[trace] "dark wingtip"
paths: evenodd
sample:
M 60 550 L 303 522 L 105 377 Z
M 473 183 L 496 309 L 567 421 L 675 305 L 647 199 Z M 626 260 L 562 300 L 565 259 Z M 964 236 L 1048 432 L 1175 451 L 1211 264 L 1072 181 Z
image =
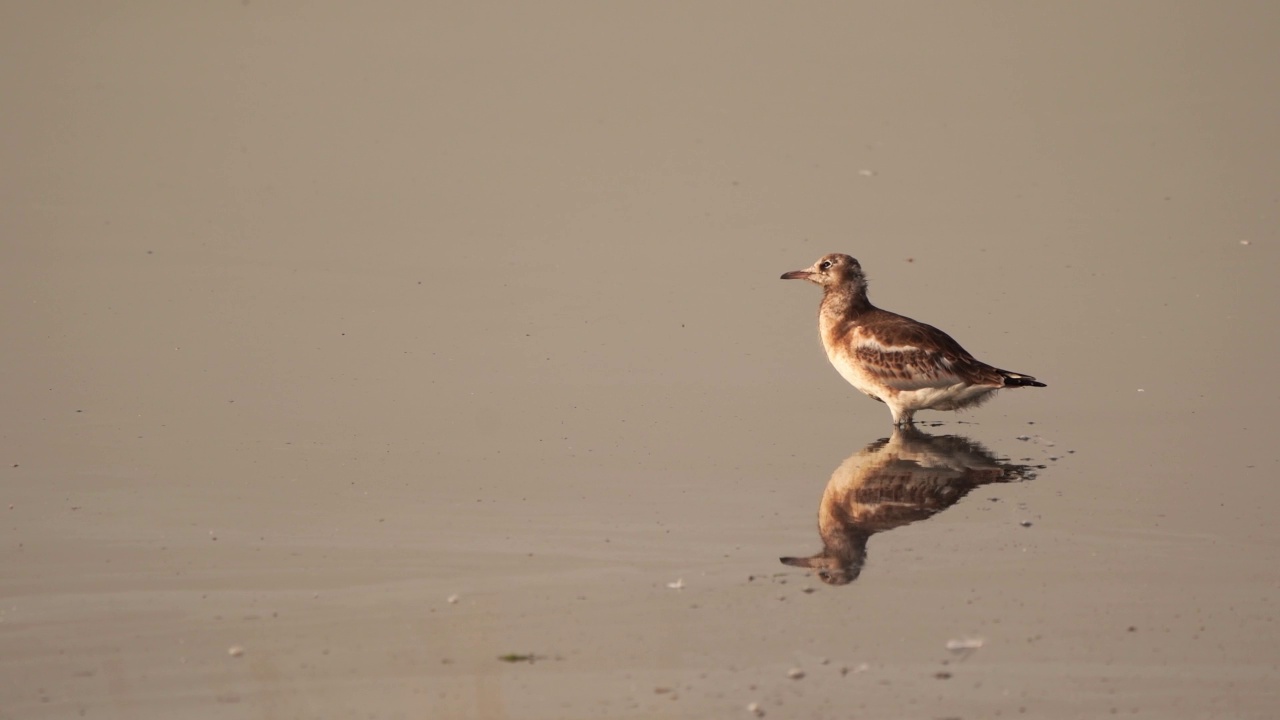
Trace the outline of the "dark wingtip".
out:
M 1038 381 L 1033 377 L 1005 371 L 1000 371 L 1004 377 L 1004 387 L 1047 387 L 1046 384 Z

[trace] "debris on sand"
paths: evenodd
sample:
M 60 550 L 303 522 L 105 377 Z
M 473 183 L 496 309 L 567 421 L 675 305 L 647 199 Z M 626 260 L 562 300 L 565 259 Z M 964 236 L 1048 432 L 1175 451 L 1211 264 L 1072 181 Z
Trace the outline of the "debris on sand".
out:
M 498 657 L 499 661 L 510 663 L 527 662 L 531 664 L 541 657 L 531 653 L 507 653 Z
M 237 658 L 243 656 L 245 650 L 243 646 L 237 645 L 231 645 L 227 651 L 229 656 Z
M 667 583 L 667 587 L 672 589 L 681 590 L 684 586 L 683 579 L 681 578 L 674 581 L 676 582 Z
M 792 667 L 787 673 L 788 678 L 795 680 L 801 679 L 805 677 L 805 672 L 801 669 L 796 667 Z
M 980 637 L 963 637 L 960 638 L 948 640 L 945 646 L 947 650 L 957 653 L 970 653 L 982 647 L 986 641 Z
M 756 717 L 763 717 L 765 713 L 758 702 L 751 702 L 746 707 L 747 711 Z

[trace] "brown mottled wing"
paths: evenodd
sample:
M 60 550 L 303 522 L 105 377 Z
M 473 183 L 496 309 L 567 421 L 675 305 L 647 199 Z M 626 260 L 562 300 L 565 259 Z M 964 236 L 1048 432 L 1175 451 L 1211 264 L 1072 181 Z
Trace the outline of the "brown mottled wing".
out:
M 944 387 L 962 383 L 981 385 L 1003 386 L 1004 380 L 996 369 L 978 361 L 949 336 L 937 328 L 885 312 L 876 322 L 863 325 L 860 334 L 864 340 L 853 347 L 854 357 L 864 369 L 892 388 L 903 391 L 932 387 Z

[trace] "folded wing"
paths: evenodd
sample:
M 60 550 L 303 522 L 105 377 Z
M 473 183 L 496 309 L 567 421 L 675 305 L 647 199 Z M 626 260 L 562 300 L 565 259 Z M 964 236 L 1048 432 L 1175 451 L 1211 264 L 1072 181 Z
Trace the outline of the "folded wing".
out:
M 1005 379 L 997 369 L 978 361 L 945 333 L 929 325 L 909 321 L 878 326 L 875 333 L 861 332 L 852 349 L 855 359 L 868 372 L 890 387 L 900 391 L 909 391 L 933 387 L 940 388 L 962 384 L 1004 387 Z

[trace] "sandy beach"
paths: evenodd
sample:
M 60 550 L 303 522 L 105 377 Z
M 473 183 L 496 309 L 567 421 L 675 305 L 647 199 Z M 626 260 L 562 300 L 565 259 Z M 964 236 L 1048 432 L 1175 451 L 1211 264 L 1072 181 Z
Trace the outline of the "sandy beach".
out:
M 0 443 L 0 720 L 79 718 L 388 718 L 566 720 L 613 718 L 1274 718 L 1280 705 L 1280 451 L 1273 444 L 1280 232 L 1280 6 L 1242 3 L 345 3 L 7 3 L 0 8 L 0 300 L 4 303 Z M 877 304 L 944 329 L 981 359 L 1043 380 L 966 413 L 920 412 L 917 436 L 894 438 L 886 407 L 854 391 L 827 363 L 816 330 L 817 288 L 777 278 L 832 251 L 859 258 Z M 824 553 L 842 557 L 842 583 L 792 562 Z

